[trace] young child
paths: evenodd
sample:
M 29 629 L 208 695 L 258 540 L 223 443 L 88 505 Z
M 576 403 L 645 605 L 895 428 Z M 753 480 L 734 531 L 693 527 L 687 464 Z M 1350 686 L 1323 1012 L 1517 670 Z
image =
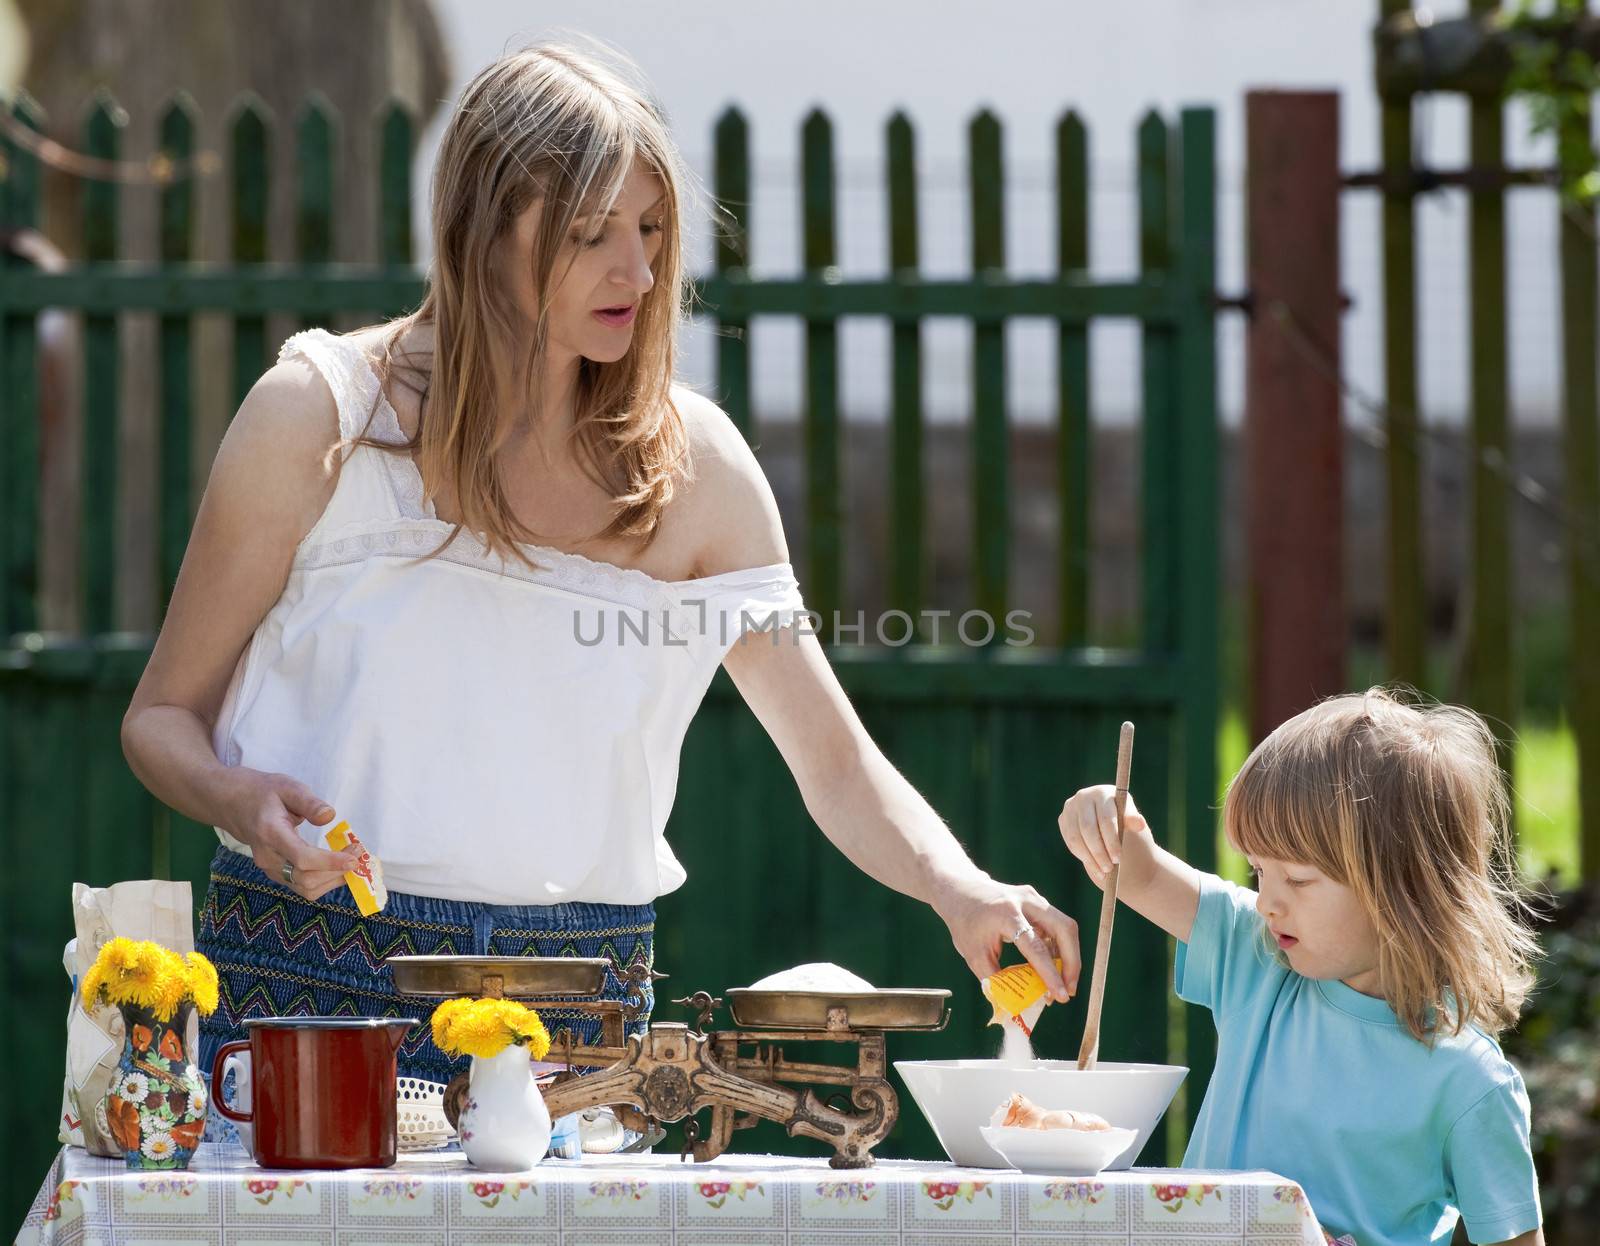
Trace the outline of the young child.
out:
M 1159 846 L 1130 798 L 1126 808 L 1118 882 L 1118 898 L 1177 938 L 1175 985 L 1179 998 L 1211 1009 L 1219 1032 L 1215 1068 L 1184 1158 L 1184 1167 L 1274 1170 L 1300 1183 L 1324 1228 L 1368 1246 L 1448 1243 L 1460 1217 L 1472 1242 L 1543 1246 L 1539 1197 L 1529 1140 L 1529 1107 L 1521 1076 L 1503 1055 L 1495 1036 L 1515 1024 L 1532 983 L 1536 940 L 1517 918 L 1527 911 L 1516 886 L 1503 789 L 1490 731 L 1474 713 L 1454 706 L 1414 706 L 1378 689 L 1327 700 L 1283 724 L 1256 748 L 1230 786 L 1224 809 L 1225 834 L 1252 867 L 1256 892 L 1195 869 Z M 1084 788 L 1066 802 L 1058 823 L 1068 848 L 1101 888 L 1118 851 L 1113 787 Z

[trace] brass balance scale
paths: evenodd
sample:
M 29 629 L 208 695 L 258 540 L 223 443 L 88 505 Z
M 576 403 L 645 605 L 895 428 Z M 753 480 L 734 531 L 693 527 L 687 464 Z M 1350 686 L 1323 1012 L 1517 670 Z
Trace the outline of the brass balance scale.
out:
M 599 1017 L 601 1033 L 597 1044 L 578 1044 L 561 1029 L 546 1059 L 568 1066 L 544 1095 L 552 1118 L 598 1106 L 612 1106 L 625 1126 L 646 1134 L 659 1122 L 686 1120 L 684 1157 L 707 1162 L 726 1152 L 734 1133 L 765 1119 L 834 1147 L 830 1165 L 843 1170 L 873 1165 L 872 1148 L 890 1132 L 898 1116 L 898 1097 L 887 1078 L 886 1033 L 941 1031 L 949 1020 L 948 990 L 889 990 L 838 992 L 731 989 L 718 999 L 706 992 L 671 1001 L 696 1013 L 695 1023 L 652 1022 L 643 1035 L 626 1036 L 626 1025 L 646 1015 L 644 984 L 657 976 L 641 965 L 630 970 L 626 1001 L 600 999 L 608 962 L 604 959 L 473 956 L 397 956 L 387 958 L 400 993 L 433 999 L 467 996 L 510 998 L 534 1008 L 575 1010 Z M 855 1044 L 855 1066 L 794 1061 L 785 1057 L 782 1044 L 795 1042 Z M 444 1110 L 454 1129 L 467 1082 L 463 1073 L 446 1090 Z M 734 1028 L 707 1031 L 713 1014 L 726 1005 Z M 696 1115 L 710 1108 L 710 1128 L 702 1133 Z M 817 1087 L 842 1087 L 824 1098 Z

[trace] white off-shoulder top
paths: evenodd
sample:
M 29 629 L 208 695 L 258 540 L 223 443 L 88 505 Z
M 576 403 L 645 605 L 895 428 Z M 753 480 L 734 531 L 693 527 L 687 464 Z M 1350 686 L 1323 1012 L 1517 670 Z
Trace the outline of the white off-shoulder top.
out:
M 241 655 L 215 728 L 214 747 L 223 763 L 288 774 L 331 803 L 379 859 L 390 890 L 496 904 L 645 903 L 681 885 L 686 875 L 665 840 L 685 731 L 724 655 L 743 631 L 792 626 L 805 607 L 790 563 L 780 563 L 675 583 L 559 550 L 525 545 L 539 569 L 494 556 L 465 530 L 437 559 L 417 563 L 452 530 L 434 514 L 411 456 L 357 445 L 347 455 L 328 507 L 296 550 L 285 589 Z M 369 435 L 400 442 L 402 428 L 358 344 L 318 328 L 286 341 L 279 358 L 300 354 L 321 372 L 336 399 L 342 436 L 356 437 L 376 408 Z M 223 844 L 243 853 L 246 847 L 218 827 Z M 789 643 L 794 633 L 775 633 L 757 643 Z M 304 838 L 317 843 L 321 830 L 305 824 Z

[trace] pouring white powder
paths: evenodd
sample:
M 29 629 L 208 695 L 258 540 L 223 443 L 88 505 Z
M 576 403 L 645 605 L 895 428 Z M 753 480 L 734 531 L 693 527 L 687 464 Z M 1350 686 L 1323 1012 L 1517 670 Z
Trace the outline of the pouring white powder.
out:
M 1007 1020 L 1000 1025 L 1003 1034 L 1000 1052 L 1000 1060 L 1005 1063 L 1032 1063 L 1036 1058 L 1028 1036 L 1018 1024 Z

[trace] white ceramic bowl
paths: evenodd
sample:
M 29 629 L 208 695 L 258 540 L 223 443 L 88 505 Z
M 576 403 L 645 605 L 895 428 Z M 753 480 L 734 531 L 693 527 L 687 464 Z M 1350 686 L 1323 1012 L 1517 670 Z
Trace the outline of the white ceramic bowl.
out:
M 1053 1129 L 1044 1130 L 1014 1126 L 985 1126 L 979 1128 L 983 1140 L 1013 1167 L 1027 1173 L 1053 1175 L 1092 1176 L 1104 1171 L 1109 1164 L 1134 1145 L 1138 1135 L 1135 1130 L 1114 1128 L 1101 1130 Z
M 1043 1109 L 1088 1111 L 1104 1118 L 1112 1127 L 1136 1131 L 1134 1141 L 1102 1168 L 1109 1170 L 1128 1169 L 1152 1133 L 1188 1071 L 1184 1066 L 1098 1062 L 1093 1070 L 1078 1071 L 1075 1061 L 1040 1060 L 1012 1063 L 996 1060 L 895 1061 L 895 1066 L 952 1162 L 966 1166 L 992 1168 L 1012 1166 L 984 1140 L 981 1130 L 989 1125 L 996 1107 L 1018 1092 Z

